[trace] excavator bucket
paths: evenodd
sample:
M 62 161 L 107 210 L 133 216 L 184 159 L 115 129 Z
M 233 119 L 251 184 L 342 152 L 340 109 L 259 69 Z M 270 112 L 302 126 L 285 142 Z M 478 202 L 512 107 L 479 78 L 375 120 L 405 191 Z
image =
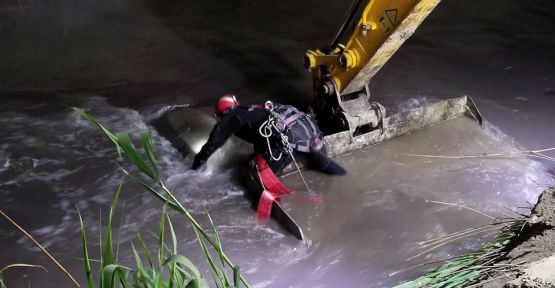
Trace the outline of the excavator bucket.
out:
M 480 125 L 482 124 L 482 118 L 472 99 L 468 96 L 440 101 L 429 106 L 420 107 L 386 117 L 383 120 L 383 124 L 380 128 L 364 134 L 352 137 L 348 131 L 333 134 L 325 137 L 329 153 L 331 157 L 340 156 L 358 150 L 368 145 L 374 144 L 424 128 L 433 125 L 455 118 L 464 116 L 472 118 Z
M 361 149 L 369 145 L 375 144 L 400 136 L 459 117 L 467 117 L 475 121 L 478 125 L 482 125 L 482 116 L 471 97 L 467 96 L 454 98 L 437 102 L 428 106 L 418 107 L 389 116 L 385 116 L 378 128 L 365 133 L 353 135 L 352 131 L 345 131 L 324 136 L 328 155 L 333 158 L 347 154 Z M 283 169 L 283 173 L 288 173 L 297 169 L 292 164 Z M 305 166 L 301 159 L 301 166 Z

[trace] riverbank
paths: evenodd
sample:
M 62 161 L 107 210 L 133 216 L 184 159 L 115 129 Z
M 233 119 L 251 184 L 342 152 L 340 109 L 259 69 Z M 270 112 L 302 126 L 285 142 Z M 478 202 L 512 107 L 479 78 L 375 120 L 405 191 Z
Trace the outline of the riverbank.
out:
M 396 288 L 445 287 L 514 288 L 555 288 L 555 186 L 550 186 L 539 197 L 529 216 L 519 213 L 520 217 L 497 219 L 492 224 L 466 230 L 445 236 L 445 241 L 451 241 L 457 237 L 473 232 L 483 232 L 485 228 L 502 224 L 502 228 L 498 230 L 493 238 L 484 244 L 478 251 L 448 259 L 440 267 L 427 271 L 424 275 L 395 287 Z
M 503 287 L 510 288 L 523 287 L 521 288 L 551 287 L 555 287 L 555 186 L 551 186 L 540 195 L 537 203 L 533 209 L 531 216 L 527 219 L 527 223 L 520 234 L 513 238 L 507 246 L 507 254 L 504 260 L 499 263 L 516 268 L 509 272 L 501 271 L 490 275 L 482 281 L 481 287 L 486 288 Z

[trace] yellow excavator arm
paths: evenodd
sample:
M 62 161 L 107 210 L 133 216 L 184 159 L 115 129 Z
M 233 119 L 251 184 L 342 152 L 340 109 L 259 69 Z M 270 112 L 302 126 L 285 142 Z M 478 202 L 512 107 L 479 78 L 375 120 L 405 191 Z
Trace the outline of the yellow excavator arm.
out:
M 379 142 L 443 121 L 463 115 L 471 117 L 481 124 L 481 116 L 470 97 L 464 97 L 442 101 L 430 106 L 418 108 L 398 114 L 386 116 L 385 107 L 378 103 L 370 101 L 370 93 L 368 84 L 372 78 L 410 36 L 439 3 L 441 0 L 354 0 L 336 37 L 328 47 L 309 51 L 305 55 L 305 66 L 312 71 L 314 92 L 311 108 L 326 136 L 330 154 L 336 156 L 359 149 L 367 145 Z
M 441 0 L 372 0 L 367 3 L 346 44 L 342 46 L 337 40 L 332 43 L 335 47 L 329 47 L 325 53 L 319 49 L 314 51 L 309 50 L 306 55 L 306 65 L 312 70 L 318 73 L 322 66 L 326 67 L 331 79 L 339 92 L 343 94 L 349 94 L 361 91 L 385 63 L 414 32 L 422 22 L 438 4 Z M 357 13 L 353 9 L 352 13 Z
M 381 125 L 381 121 L 385 113 L 385 109 L 377 103 L 369 103 L 369 93 L 367 86 L 371 79 L 387 61 L 412 34 L 422 22 L 438 4 L 441 0 L 354 0 L 347 14 L 345 21 L 331 45 L 323 49 L 309 50 L 305 55 L 305 66 L 312 71 L 314 80 L 314 94 L 313 111 L 318 117 L 322 127 L 329 134 L 341 131 L 350 130 L 353 134 L 371 130 Z M 346 40 L 346 45 L 341 44 L 341 40 Z M 347 29 L 353 33 L 348 34 Z

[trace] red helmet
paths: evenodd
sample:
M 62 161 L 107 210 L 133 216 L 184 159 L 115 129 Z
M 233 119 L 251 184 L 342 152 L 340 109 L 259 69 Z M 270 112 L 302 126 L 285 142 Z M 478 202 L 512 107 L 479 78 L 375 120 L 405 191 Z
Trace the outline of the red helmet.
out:
M 239 103 L 236 98 L 234 94 L 227 94 L 221 97 L 220 97 L 215 106 L 215 110 L 217 115 L 222 116 L 226 114 L 229 110 L 239 105 Z

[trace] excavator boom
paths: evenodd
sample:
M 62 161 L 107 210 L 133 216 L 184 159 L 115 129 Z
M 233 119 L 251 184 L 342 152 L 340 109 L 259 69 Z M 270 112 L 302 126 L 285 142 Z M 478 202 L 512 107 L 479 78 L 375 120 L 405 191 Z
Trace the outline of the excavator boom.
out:
M 409 37 L 413 34 L 416 29 L 438 4 L 441 0 L 371 0 L 364 8 L 358 22 L 354 25 L 354 29 L 344 46 L 339 44 L 339 39 L 344 36 L 345 30 L 349 23 L 344 23 L 341 30 L 331 46 L 326 49 L 329 53 L 325 53 L 321 50 L 308 51 L 306 55 L 306 63 L 310 69 L 316 72 L 324 65 L 329 73 L 332 80 L 341 94 L 349 94 L 359 92 L 369 83 L 371 79 Z M 353 22 L 353 16 L 357 13 L 356 9 L 363 0 L 355 0 L 352 9 L 346 18 L 346 22 Z
M 387 117 L 385 107 L 378 103 L 370 101 L 370 92 L 368 86 L 371 79 L 413 33 L 438 4 L 441 0 L 354 0 L 338 33 L 331 45 L 323 49 L 309 50 L 305 55 L 305 66 L 313 72 L 314 95 L 311 107 L 321 127 L 327 135 L 328 146 L 341 147 L 337 149 L 330 149 L 335 156 L 354 151 L 368 145 L 386 140 L 448 119 L 465 115 L 473 117 L 481 124 L 481 116 L 471 99 L 467 97 L 443 101 L 432 107 L 423 107 L 397 115 Z M 341 44 L 341 39 L 345 40 L 345 45 Z M 349 35 L 346 31 L 352 31 Z

